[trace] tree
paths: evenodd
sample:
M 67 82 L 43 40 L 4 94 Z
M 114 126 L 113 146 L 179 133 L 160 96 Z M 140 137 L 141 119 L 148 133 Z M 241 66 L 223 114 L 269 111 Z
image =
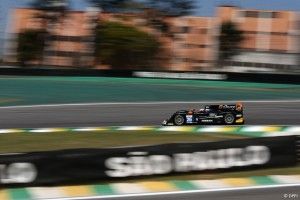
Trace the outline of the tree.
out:
M 191 14 L 193 10 L 194 6 L 194 0 L 163 0 L 165 1 L 157 0 L 146 0 L 145 3 L 146 6 L 151 9 L 158 11 L 161 15 L 170 16 L 183 16 Z
M 17 58 L 19 62 L 20 62 L 22 66 L 26 66 L 30 61 L 40 60 L 43 54 L 43 51 L 45 43 L 44 36 L 45 38 L 45 31 L 43 30 L 37 30 L 29 29 L 19 33 L 17 43 Z
M 191 13 L 194 7 L 194 0 L 142 0 L 144 1 L 136 0 L 89 0 L 89 2 L 93 4 L 95 6 L 100 7 L 103 11 L 108 12 L 123 12 L 128 9 L 131 10 L 138 10 L 147 8 L 159 11 L 162 14 L 170 16 L 180 16 L 192 14 Z
M 243 32 L 244 31 L 239 30 L 237 26 L 232 22 L 228 21 L 229 22 L 224 22 L 221 26 L 221 32 L 219 38 L 219 62 L 221 63 L 233 57 L 234 56 L 239 54 L 240 44 L 244 39 Z
M 115 12 L 138 11 L 142 11 L 146 10 L 145 15 L 145 19 L 147 20 L 147 24 L 153 28 L 160 31 L 164 33 L 168 33 L 169 29 L 168 24 L 163 20 L 167 16 L 182 16 L 191 14 L 193 10 L 195 0 L 142 0 L 144 1 L 136 0 L 90 0 L 91 3 L 96 6 L 101 8 L 104 12 Z
M 158 52 L 159 48 L 159 42 L 152 36 L 148 34 L 133 27 L 114 22 L 103 22 L 98 25 L 96 32 L 96 49 L 95 53 L 97 58 L 100 59 L 101 63 L 104 64 L 109 65 L 113 68 L 117 69 L 128 68 L 134 69 L 139 68 L 150 68 L 154 65 L 153 61 Z
M 120 12 L 127 8 L 129 8 L 128 7 L 132 1 L 133 0 L 89 0 L 93 5 L 102 9 L 103 11 L 108 12 Z
M 90 0 L 94 5 L 101 8 L 105 12 L 116 12 L 139 11 L 144 13 L 143 17 L 145 21 L 147 26 L 152 28 L 153 31 L 152 34 L 158 34 L 162 36 L 169 37 L 167 38 L 174 36 L 170 29 L 170 27 L 166 19 L 166 17 L 178 16 L 182 16 L 187 15 L 192 13 L 194 6 L 195 0 Z M 164 59 L 173 53 L 169 52 L 169 50 L 165 49 L 160 53 L 166 55 L 163 55 Z M 167 40 L 161 40 L 162 43 Z
M 157 0 L 145 0 L 145 5 L 147 9 L 147 11 L 145 17 L 148 23 L 148 25 L 157 30 L 163 33 L 168 34 L 170 33 L 169 27 L 166 21 L 165 20 L 166 17 L 176 17 L 188 15 L 192 13 L 194 6 L 194 0 L 163 0 L 165 1 Z

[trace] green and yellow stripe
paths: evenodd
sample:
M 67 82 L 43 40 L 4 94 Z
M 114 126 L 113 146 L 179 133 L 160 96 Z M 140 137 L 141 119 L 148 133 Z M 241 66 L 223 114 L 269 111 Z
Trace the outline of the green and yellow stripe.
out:
M 50 187 L 36 187 L 24 188 L 4 189 L 0 190 L 0 200 L 21 200 L 48 199 L 65 198 L 86 197 L 101 196 L 99 197 L 133 194 L 140 194 L 149 193 L 182 191 L 211 189 L 230 188 L 241 188 L 245 187 L 258 186 L 290 184 L 300 184 L 300 175 L 276 175 L 271 176 L 256 176 L 244 178 L 228 178 L 213 180 L 188 180 L 160 181 L 154 181 L 127 183 L 117 183 L 93 185 L 68 186 Z

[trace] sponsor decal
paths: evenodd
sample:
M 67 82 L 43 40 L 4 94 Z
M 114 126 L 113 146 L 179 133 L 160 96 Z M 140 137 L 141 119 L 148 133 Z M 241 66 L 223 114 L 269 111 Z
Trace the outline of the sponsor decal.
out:
M 193 115 L 186 115 L 186 123 L 193 123 Z
M 209 113 L 209 117 L 215 117 L 217 115 L 214 113 Z
M 110 177 L 123 177 L 147 175 L 152 175 L 167 174 L 173 172 L 188 172 L 206 170 L 230 168 L 231 167 L 237 167 L 255 165 L 261 165 L 267 163 L 270 159 L 270 151 L 268 147 L 264 146 L 248 146 L 244 148 L 233 148 L 212 150 L 199 152 L 185 153 L 177 153 L 170 155 L 148 155 L 148 152 L 137 152 L 130 152 L 129 155 L 136 155 L 138 156 L 116 157 L 109 158 L 104 162 L 108 170 L 105 171 L 106 175 Z
M 234 105 L 221 105 L 220 104 L 219 109 L 236 109 L 236 106 Z
M 244 119 L 242 118 L 238 119 L 237 118 L 236 123 L 243 123 L 244 121 Z
M 200 121 L 203 122 L 209 122 L 210 123 L 214 121 L 211 119 L 204 119 Z
M 227 79 L 227 75 L 225 74 L 215 74 L 197 73 L 184 73 L 166 72 L 148 72 L 138 71 L 133 73 L 133 76 L 139 77 L 158 78 L 165 78 L 184 79 L 195 79 L 214 80 L 225 80 Z

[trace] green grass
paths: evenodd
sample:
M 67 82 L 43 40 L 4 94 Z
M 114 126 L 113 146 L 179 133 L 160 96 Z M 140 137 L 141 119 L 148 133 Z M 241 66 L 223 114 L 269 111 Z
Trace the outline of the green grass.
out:
M 64 149 L 81 148 L 102 148 L 111 147 L 132 146 L 156 144 L 179 142 L 195 142 L 214 141 L 237 138 L 242 138 L 245 136 L 214 134 L 203 134 L 199 135 L 193 134 L 172 132 L 160 134 L 156 132 L 146 131 L 122 131 L 122 133 L 115 131 L 102 131 L 95 133 L 90 133 L 86 132 L 82 133 L 68 132 L 46 133 L 18 133 L 0 134 L 0 153 L 15 152 L 25 152 L 40 151 Z
M 118 78 L 96 77 L 0 77 L 0 89 L 1 93 L 0 102 L 0 106 L 17 105 L 47 104 L 62 103 L 78 103 L 101 102 L 129 102 L 152 101 L 190 101 L 213 100 L 247 100 L 274 99 L 300 99 L 300 85 L 250 83 L 215 81 L 187 80 L 152 79 L 132 78 Z

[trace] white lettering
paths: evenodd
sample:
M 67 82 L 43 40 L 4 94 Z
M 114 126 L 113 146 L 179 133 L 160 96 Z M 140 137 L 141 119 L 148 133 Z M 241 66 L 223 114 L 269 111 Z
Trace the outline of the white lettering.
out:
M 0 182 L 3 183 L 7 184 L 10 183 L 29 183 L 34 181 L 37 175 L 37 171 L 34 165 L 30 163 L 11 163 L 13 164 L 6 165 L 2 164 L 1 166 L 0 164 Z
M 171 159 L 169 156 L 165 155 L 153 155 L 149 156 L 140 156 L 124 157 L 120 157 L 110 158 L 105 161 L 105 164 L 108 169 L 112 169 L 104 172 L 109 176 L 112 177 L 121 177 L 136 176 L 145 175 L 160 174 L 164 174 L 168 173 L 172 171 L 172 166 Z
M 119 157 L 113 157 L 115 158 L 110 158 L 105 161 L 105 164 L 107 168 L 112 169 L 105 172 L 108 176 L 113 177 L 126 177 L 131 175 L 130 170 L 128 165 L 127 158 Z
M 106 170 L 106 174 L 111 177 L 123 177 L 144 175 L 163 174 L 169 173 L 173 171 L 178 172 L 184 172 L 219 169 L 234 167 L 238 167 L 254 165 L 259 165 L 267 163 L 270 159 L 270 152 L 267 146 L 249 146 L 245 148 L 234 148 L 211 150 L 203 152 L 181 153 L 174 154 L 170 156 L 166 155 L 160 155 L 121 157 L 107 159 L 105 163 L 106 167 L 110 170 Z
M 139 77 L 158 78 L 166 78 L 185 79 L 198 79 L 217 80 L 225 80 L 227 79 L 227 75 L 223 74 L 214 74 L 196 73 L 174 73 L 166 72 L 146 72 L 138 71 L 133 73 L 133 76 Z

